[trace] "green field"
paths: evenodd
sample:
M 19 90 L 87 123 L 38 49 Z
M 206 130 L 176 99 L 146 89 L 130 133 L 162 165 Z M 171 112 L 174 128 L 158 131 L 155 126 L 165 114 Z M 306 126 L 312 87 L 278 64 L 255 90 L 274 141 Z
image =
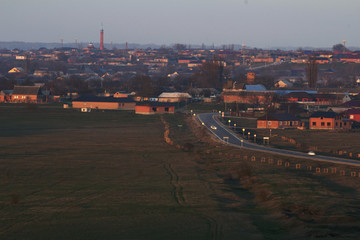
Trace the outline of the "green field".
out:
M 349 176 L 349 172 L 360 170 L 338 166 L 338 171 L 343 168 L 347 176 L 320 174 L 305 169 L 297 170 L 293 167 L 299 160 L 282 158 L 243 151 L 218 144 L 199 126 L 182 114 L 165 115 L 164 120 L 170 124 L 170 136 L 175 145 L 167 145 L 164 140 L 164 125 L 158 116 L 139 116 L 130 112 L 96 111 L 88 113 L 42 105 L 38 107 L 23 105 L 0 105 L 0 239 L 297 239 L 356 239 L 360 232 L 359 184 L 360 178 Z M 292 163 L 289 168 L 268 163 L 259 163 L 260 158 L 271 158 Z M 334 166 L 300 160 L 303 165 L 322 168 Z M 253 156 L 257 159 L 254 163 L 248 160 Z M 184 150 L 180 147 L 192 146 Z

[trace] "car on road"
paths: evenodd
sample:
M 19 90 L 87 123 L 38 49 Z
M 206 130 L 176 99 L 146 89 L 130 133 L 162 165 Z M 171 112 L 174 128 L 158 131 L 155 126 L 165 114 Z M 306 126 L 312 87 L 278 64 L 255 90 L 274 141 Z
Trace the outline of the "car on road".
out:
M 213 125 L 212 124 L 210 128 L 214 130 L 217 130 L 217 127 Z
M 316 155 L 315 152 L 311 151 L 310 150 L 307 154 L 311 156 L 315 156 Z

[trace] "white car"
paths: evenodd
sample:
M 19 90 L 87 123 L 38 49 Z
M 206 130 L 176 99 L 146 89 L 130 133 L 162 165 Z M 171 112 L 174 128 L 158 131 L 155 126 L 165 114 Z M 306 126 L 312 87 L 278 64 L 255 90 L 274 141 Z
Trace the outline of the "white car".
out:
M 315 156 L 316 155 L 315 152 L 311 151 L 310 150 L 307 154 L 311 156 Z
M 214 130 L 217 130 L 217 127 L 213 125 L 212 124 L 210 128 Z

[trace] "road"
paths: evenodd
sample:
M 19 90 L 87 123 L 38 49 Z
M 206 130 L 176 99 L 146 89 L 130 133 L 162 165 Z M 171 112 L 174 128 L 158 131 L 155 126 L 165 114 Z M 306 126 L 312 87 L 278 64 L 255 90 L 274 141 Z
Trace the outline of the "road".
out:
M 292 157 L 303 158 L 309 159 L 317 161 L 334 163 L 360 167 L 360 161 L 349 159 L 339 158 L 319 155 L 311 156 L 306 153 L 299 152 L 268 147 L 252 143 L 236 135 L 217 119 L 218 113 L 205 113 L 197 115 L 198 120 L 203 123 L 204 127 L 205 127 L 222 142 L 233 146 L 247 149 L 251 150 L 264 152 Z M 216 126 L 217 130 L 211 129 L 211 126 Z

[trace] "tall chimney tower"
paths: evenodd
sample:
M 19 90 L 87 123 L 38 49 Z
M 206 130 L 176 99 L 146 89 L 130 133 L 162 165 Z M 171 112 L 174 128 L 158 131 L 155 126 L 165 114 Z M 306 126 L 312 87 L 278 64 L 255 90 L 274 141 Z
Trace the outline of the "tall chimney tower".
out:
M 101 27 L 100 36 L 100 50 L 103 50 L 104 49 L 104 45 L 102 44 L 104 44 L 103 40 L 104 36 L 104 33 L 103 26 Z

